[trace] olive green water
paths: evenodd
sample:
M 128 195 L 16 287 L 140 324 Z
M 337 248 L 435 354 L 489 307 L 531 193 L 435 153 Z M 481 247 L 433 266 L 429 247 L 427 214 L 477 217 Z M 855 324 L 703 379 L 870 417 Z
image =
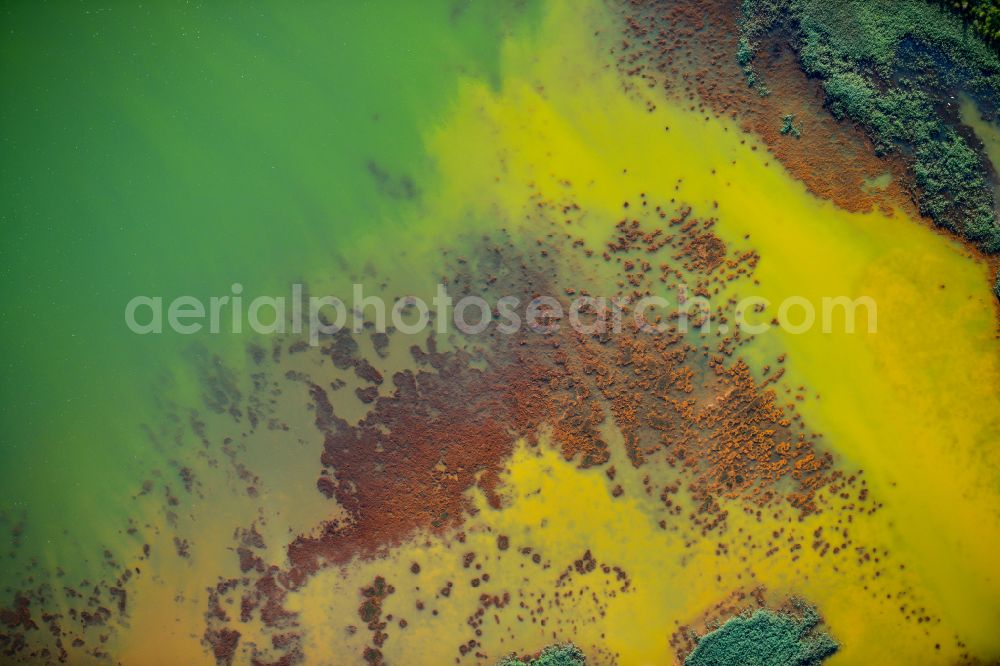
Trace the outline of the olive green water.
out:
M 149 387 L 192 341 L 174 336 L 136 337 L 124 326 L 124 305 L 134 295 L 227 295 L 233 282 L 243 283 L 246 294 L 286 294 L 290 282 L 307 278 L 315 284 L 336 271 L 336 255 L 352 252 L 365 237 L 387 238 L 400 229 L 403 210 L 421 205 L 407 183 L 419 174 L 426 184 L 430 174 L 419 131 L 449 105 L 459 73 L 497 80 L 499 36 L 519 22 L 530 20 L 529 9 L 434 2 L 356 6 L 351 3 L 288 8 L 264 2 L 241 7 L 173 4 L 7 4 L 0 39 L 2 161 L 0 165 L 2 304 L 3 381 L 0 387 L 0 476 L 4 509 L 15 521 L 26 514 L 25 548 L 48 559 L 75 558 L 120 511 L 152 454 L 134 429 L 149 409 Z M 242 341 L 198 337 L 213 350 L 242 350 Z

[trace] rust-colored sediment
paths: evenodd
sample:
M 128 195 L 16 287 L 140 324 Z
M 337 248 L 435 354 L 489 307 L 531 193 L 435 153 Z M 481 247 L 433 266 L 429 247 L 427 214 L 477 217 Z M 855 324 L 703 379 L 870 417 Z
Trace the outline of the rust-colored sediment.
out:
M 734 353 L 743 342 L 738 333 L 701 336 L 679 331 L 680 321 L 667 317 L 661 334 L 641 330 L 627 310 L 617 331 L 610 310 L 592 309 L 590 323 L 605 323 L 584 334 L 565 324 L 557 331 L 542 335 L 524 326 L 515 334 L 492 333 L 469 337 L 464 348 L 441 352 L 434 336 L 410 347 L 411 367 L 391 376 L 392 392 L 364 401 L 367 413 L 355 423 L 338 413 L 337 384 L 319 372 L 286 375 L 309 397 L 324 444 L 316 490 L 339 504 L 348 513 L 290 541 L 287 568 L 267 566 L 243 538 L 238 552 L 242 570 L 250 576 L 243 587 L 243 622 L 258 613 L 262 623 L 294 634 L 296 618 L 283 608 L 286 594 L 301 587 L 321 568 L 376 555 L 422 531 L 441 532 L 459 527 L 470 511 L 466 490 L 478 486 L 495 506 L 502 506 L 499 478 L 518 438 L 536 443 L 545 432 L 566 458 L 584 467 L 606 465 L 610 453 L 603 434 L 610 425 L 622 434 L 627 457 L 636 468 L 651 463 L 670 466 L 682 481 L 655 491 L 677 519 L 703 534 L 724 529 L 727 517 L 718 498 L 740 499 L 751 512 L 770 506 L 805 513 L 819 510 L 817 492 L 834 484 L 854 485 L 855 478 L 847 480 L 789 407 L 779 405 L 774 384 L 782 374 L 780 358 L 760 381 Z M 484 240 L 453 268 L 449 289 L 455 295 L 474 291 L 493 303 L 500 295 L 517 295 L 526 303 L 537 294 L 587 294 L 578 276 L 612 272 L 620 296 L 637 297 L 687 287 L 692 295 L 714 296 L 731 284 L 751 279 L 758 257 L 752 252 L 730 252 L 712 230 L 714 221 L 694 217 L 687 206 L 671 213 L 639 195 L 640 218 L 656 220 L 656 227 L 627 216 L 614 224 L 603 247 L 590 247 L 553 221 L 570 202 L 541 202 L 534 214 L 553 231 L 542 238 L 518 241 L 506 236 Z M 385 381 L 376 360 L 362 358 L 355 334 L 343 331 L 300 353 L 321 356 L 377 387 Z M 693 317 L 694 324 L 718 327 L 732 321 L 731 299 Z M 220 633 L 228 624 L 208 615 L 210 635 L 231 640 L 232 634 Z M 676 496 L 682 485 L 698 510 L 685 515 Z M 478 641 L 474 637 L 458 651 L 475 655 Z M 380 659 L 378 640 L 366 654 L 370 661 Z M 509 539 L 499 536 L 498 549 L 509 548 Z M 613 496 L 626 492 L 617 484 Z M 612 482 L 617 470 L 606 469 Z
M 584 335 L 565 325 L 557 334 L 541 335 L 525 330 L 510 336 L 497 335 L 479 352 L 486 364 L 472 364 L 469 351 L 438 352 L 431 337 L 426 350 L 413 346 L 414 369 L 395 374 L 393 394 L 376 398 L 368 414 L 356 425 L 338 417 L 327 391 L 319 382 L 308 382 L 317 427 L 324 435 L 323 471 L 316 486 L 348 510 L 350 521 L 329 523 L 319 535 L 298 537 L 289 548 L 288 583 L 298 585 L 324 562 L 340 563 L 358 555 L 369 556 L 421 529 L 439 530 L 459 524 L 466 509 L 464 491 L 478 484 L 496 504 L 496 480 L 517 438 L 534 438 L 544 426 L 566 457 L 587 466 L 605 463 L 609 456 L 598 427 L 609 417 L 624 436 L 627 454 L 636 466 L 657 450 L 666 450 L 669 462 L 685 473 L 693 496 L 710 508 L 719 494 L 765 503 L 779 494 L 803 511 L 812 510 L 815 490 L 830 479 L 831 458 L 813 446 L 813 438 L 795 430 L 771 391 L 758 385 L 743 362 L 728 360 L 737 337 L 721 338 L 716 347 L 699 349 L 680 333 L 652 335 L 639 332 L 628 317 L 620 333 Z M 673 251 L 693 268 L 704 269 L 704 242 L 709 224 L 692 218 L 669 234 L 623 223 L 607 248 L 608 257 L 622 255 L 621 274 L 643 294 L 656 282 L 675 278 L 676 268 L 654 268 L 650 259 Z M 539 286 L 554 294 L 560 285 L 545 284 L 546 266 L 558 252 L 573 251 L 553 249 L 522 274 L 490 286 L 499 293 L 532 295 Z M 750 255 L 723 263 L 720 257 L 697 289 L 705 293 L 740 270 L 748 275 L 755 258 Z M 500 260 L 526 266 L 526 257 L 511 246 Z M 788 487 L 779 492 L 775 485 L 787 479 Z

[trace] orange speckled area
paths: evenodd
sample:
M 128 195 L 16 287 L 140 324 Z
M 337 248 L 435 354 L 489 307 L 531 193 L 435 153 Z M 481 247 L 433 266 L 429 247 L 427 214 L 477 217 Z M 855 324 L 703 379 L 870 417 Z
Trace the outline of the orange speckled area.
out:
M 666 466 L 678 473 L 677 482 L 659 486 L 647 474 L 641 492 L 660 499 L 675 530 L 677 520 L 687 521 L 693 534 L 705 539 L 725 531 L 728 501 L 738 501 L 751 513 L 788 510 L 797 515 L 830 509 L 818 502 L 818 492 L 834 487 L 854 510 L 872 512 L 878 509 L 859 476 L 838 471 L 816 434 L 808 432 L 791 405 L 780 406 L 771 383 L 782 376 L 781 358 L 761 382 L 734 353 L 743 342 L 738 332 L 699 343 L 699 327 L 732 321 L 732 302 L 704 315 L 694 332 L 684 333 L 675 322 L 663 336 L 642 332 L 628 315 L 617 333 L 607 312 L 592 313 L 606 328 L 586 335 L 567 326 L 543 336 L 526 329 L 512 335 L 491 334 L 483 345 L 473 336 L 451 351 L 439 351 L 435 335 L 409 349 L 411 367 L 391 374 L 389 392 L 365 403 L 366 414 L 353 423 L 337 414 L 335 371 L 362 368 L 363 383 L 382 388 L 381 357 L 359 357 L 361 347 L 350 332 L 342 330 L 315 348 L 285 342 L 297 355 L 333 359 L 329 371 L 291 372 L 261 359 L 262 376 L 291 378 L 289 389 L 309 398 L 323 445 L 316 490 L 344 507 L 347 516 L 317 526 L 287 544 L 288 568 L 271 566 L 238 548 L 244 578 L 222 593 L 234 604 L 241 599 L 241 622 L 258 622 L 285 635 L 284 648 L 271 650 L 273 660 L 294 659 L 300 644 L 294 637 L 295 615 L 284 608 L 285 595 L 304 587 L 320 570 L 379 555 L 420 533 L 445 534 L 460 528 L 475 511 L 467 491 L 477 486 L 496 510 L 504 507 L 497 483 L 517 440 L 547 434 L 565 459 L 583 468 L 607 465 L 611 455 L 602 433 L 610 424 L 622 435 L 625 454 L 633 467 Z M 641 217 L 659 221 L 662 226 L 644 226 L 626 213 L 600 248 L 559 228 L 558 212 L 574 208 L 573 201 L 545 202 L 535 209 L 536 225 L 548 225 L 551 231 L 523 246 L 514 238 L 484 239 L 475 253 L 464 255 L 447 281 L 458 294 L 477 286 L 488 296 L 587 292 L 584 279 L 610 269 L 620 295 L 644 296 L 661 287 L 691 286 L 694 293 L 711 294 L 751 280 L 757 257 L 753 252 L 729 252 L 711 230 L 714 221 L 695 218 L 686 205 L 672 210 L 637 196 Z M 209 612 L 206 636 L 220 651 L 240 628 L 223 615 Z M 383 637 L 376 615 L 382 599 L 376 595 L 361 607 L 376 635 L 364 659 L 380 664 Z M 791 554 L 802 545 L 791 540 L 774 546 Z M 459 652 L 473 654 L 480 646 L 475 638 Z M 620 498 L 626 491 L 617 483 L 611 493 Z M 605 470 L 612 482 L 618 473 L 613 465 Z

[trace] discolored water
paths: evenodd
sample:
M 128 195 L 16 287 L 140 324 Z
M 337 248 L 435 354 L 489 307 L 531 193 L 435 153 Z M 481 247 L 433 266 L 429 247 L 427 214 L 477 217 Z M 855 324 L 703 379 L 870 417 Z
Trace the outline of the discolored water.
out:
M 489 611 L 479 650 L 490 657 L 572 639 L 599 663 L 652 664 L 672 659 L 671 636 L 733 592 L 763 585 L 774 600 L 796 593 L 815 603 L 842 649 L 829 663 L 951 663 L 965 652 L 987 659 L 999 656 L 1000 586 L 993 564 L 1000 539 L 1000 348 L 986 265 L 961 246 L 902 214 L 850 214 L 812 196 L 739 127 L 625 82 L 609 52 L 619 40 L 619 16 L 600 2 L 491 7 L 440 2 L 289 9 L 260 5 L 236 14 L 224 8 L 5 8 L 11 31 L 3 36 L 3 280 L 2 513 L 8 528 L 24 523 L 2 577 L 6 604 L 31 576 L 61 585 L 109 575 L 105 547 L 116 562 L 143 570 L 130 588 L 127 620 L 116 622 L 109 649 L 126 663 L 212 662 L 203 638 L 207 588 L 241 572 L 233 552 L 233 530 L 259 520 L 266 562 L 284 567 L 286 542 L 343 512 L 315 491 L 322 438 L 304 396 L 283 393 L 272 408 L 290 430 L 277 434 L 206 416 L 210 438 L 235 437 L 258 492 L 189 433 L 173 438 L 200 403 L 207 373 L 224 364 L 245 396 L 255 370 L 244 335 L 135 336 L 123 325 L 123 306 L 134 294 L 224 296 L 239 281 L 247 294 L 284 294 L 297 279 L 319 292 L 342 293 L 356 279 L 383 293 L 430 295 L 441 276 L 444 250 L 461 255 L 479 235 L 506 229 L 526 248 L 540 230 L 529 214 L 536 202 L 571 198 L 581 207 L 572 232 L 598 247 L 638 194 L 689 204 L 735 252 L 752 249 L 760 255 L 753 282 L 732 288 L 779 304 L 785 297 L 870 296 L 877 304 L 878 332 L 767 332 L 739 351 L 758 375 L 784 357 L 778 402 L 790 402 L 847 475 L 861 471 L 878 512 L 755 515 L 731 499 L 727 531 L 704 540 L 674 520 L 645 483 L 671 484 L 678 474 L 660 459 L 632 469 L 614 427 L 605 425 L 618 478 L 565 461 L 547 445 L 518 444 L 503 478 L 504 509 L 492 508 L 478 489 L 467 491 L 477 511 L 460 530 L 417 534 L 378 558 L 324 569 L 287 600 L 299 617 L 308 662 L 356 663 L 370 638 L 358 616 L 359 590 L 381 575 L 394 587 L 381 612 L 395 617 L 382 650 L 387 663 L 439 663 L 456 658 L 482 594 L 514 593 L 515 604 Z M 840 552 L 765 550 L 747 540 L 808 539 L 821 528 L 846 544 Z M 383 363 L 387 374 L 407 368 L 409 340 L 396 338 Z M 560 582 L 565 566 L 590 551 L 598 569 Z M 242 645 L 270 643 L 266 628 L 240 624 Z M 852 548 L 860 543 L 882 554 L 883 566 L 859 564 Z M 174 478 L 182 463 L 200 480 L 188 495 Z M 358 402 L 337 397 L 339 412 L 354 420 L 365 412 Z M 281 370 L 315 371 L 308 360 L 288 357 Z M 177 557 L 174 536 L 190 541 L 191 557 Z M 576 280 L 611 280 L 609 267 Z M 182 496 L 177 505 L 162 505 L 164 492 Z M 156 500 L 140 495 L 151 478 Z M 482 569 L 462 565 L 470 551 Z

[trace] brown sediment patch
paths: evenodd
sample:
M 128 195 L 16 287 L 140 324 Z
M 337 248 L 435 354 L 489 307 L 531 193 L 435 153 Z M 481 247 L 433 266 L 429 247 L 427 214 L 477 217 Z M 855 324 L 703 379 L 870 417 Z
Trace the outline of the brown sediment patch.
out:
M 15 595 L 13 607 L 0 609 L 0 622 L 6 629 L 16 629 L 21 628 L 27 630 L 36 629 L 38 625 L 32 620 L 30 608 L 30 600 L 22 594 Z
M 726 254 L 726 247 L 723 241 L 712 233 L 708 232 L 694 238 L 685 249 L 688 254 L 693 256 L 692 263 L 694 267 L 703 272 L 709 273 L 721 264 Z
M 388 637 L 386 630 L 388 623 L 382 619 L 382 606 L 385 599 L 394 592 L 393 586 L 387 583 L 383 577 L 377 576 L 371 585 L 361 590 L 363 600 L 358 610 L 358 615 L 372 633 L 372 645 L 366 647 L 363 656 L 365 662 L 375 665 L 383 663 L 381 649 Z M 391 615 L 385 619 L 391 621 Z
M 204 640 L 211 645 L 212 652 L 217 664 L 225 666 L 232 664 L 236 654 L 236 650 L 241 636 L 240 632 L 230 629 L 224 629 L 216 631 L 210 629 L 206 629 Z
M 689 491 L 711 518 L 701 527 L 708 531 L 724 521 L 715 498 L 723 496 L 764 504 L 780 497 L 802 511 L 812 511 L 815 491 L 831 480 L 831 456 L 815 449 L 812 436 L 796 431 L 772 391 L 757 384 L 744 363 L 727 360 L 740 341 L 738 332 L 699 348 L 675 326 L 662 335 L 646 334 L 629 320 L 617 331 L 578 332 L 567 326 L 545 336 L 525 329 L 509 336 L 494 334 L 477 350 L 438 351 L 432 335 L 426 349 L 411 347 L 414 367 L 394 374 L 392 395 L 376 397 L 368 414 L 354 425 L 340 417 L 321 381 L 307 383 L 324 446 L 319 489 L 346 509 L 350 520 L 330 522 L 317 534 L 300 536 L 290 544 L 287 583 L 295 587 L 325 563 L 343 563 L 356 556 L 370 556 L 409 537 L 419 529 L 439 531 L 459 525 L 469 507 L 465 491 L 477 485 L 497 507 L 496 481 L 517 439 L 534 437 L 544 426 L 565 457 L 585 467 L 603 464 L 610 456 L 598 428 L 609 415 L 623 436 L 628 457 L 638 467 L 653 451 L 666 451 L 668 462 L 684 472 Z M 712 221 L 692 218 L 689 211 L 671 219 L 673 230 L 643 228 L 636 220 L 622 220 L 606 245 L 605 261 L 617 263 L 628 295 L 639 296 L 681 280 L 706 297 L 730 281 L 751 275 L 757 257 L 749 252 L 724 260 L 725 245 L 710 232 Z M 522 267 L 489 285 L 489 295 L 559 293 L 552 268 L 565 260 L 602 261 L 588 256 L 571 238 L 545 240 L 546 253 L 522 253 L 511 243 L 483 242 L 479 265 L 501 262 Z M 340 367 L 361 363 L 342 331 L 326 350 L 336 349 Z M 729 321 L 722 305 L 701 315 L 701 323 Z M 456 291 L 482 279 L 459 273 L 452 282 Z
M 431 352 L 413 351 L 418 363 L 426 363 L 428 368 L 403 371 L 391 378 L 396 390 L 392 396 L 377 398 L 371 412 L 354 427 L 336 416 L 325 389 L 315 383 L 308 388 L 316 406 L 316 424 L 324 436 L 324 451 L 321 462 L 333 472 L 322 477 L 331 494 L 352 515 L 352 524 L 316 538 L 299 538 L 289 547 L 289 557 L 298 572 L 313 571 L 320 560 L 343 562 L 356 555 L 371 555 L 384 545 L 399 542 L 419 528 L 442 529 L 460 523 L 465 506 L 464 491 L 475 484 L 491 494 L 499 472 L 516 439 L 540 425 L 544 403 L 538 382 L 531 382 L 531 369 L 497 358 L 485 371 L 471 367 L 467 352 L 440 354 L 430 344 Z M 545 377 L 539 369 L 536 380 Z
M 736 120 L 744 130 L 758 135 L 778 160 L 813 193 L 851 211 L 866 211 L 877 208 L 889 213 L 896 206 L 915 218 L 920 217 L 905 183 L 909 182 L 905 166 L 897 159 L 876 157 L 872 143 L 861 130 L 849 123 L 838 122 L 824 109 L 825 96 L 818 81 L 809 79 L 801 69 L 794 54 L 779 34 L 762 45 L 756 60 L 766 72 L 770 95 L 762 96 L 748 85 L 736 58 L 739 34 L 740 3 L 733 0 L 682 0 L 670 3 L 630 0 L 622 6 L 627 28 L 627 39 L 618 49 L 620 67 L 626 74 L 659 89 L 696 111 Z M 802 135 L 798 138 L 781 133 L 783 116 L 793 115 Z M 874 191 L 867 184 L 888 171 L 893 178 L 884 191 Z

